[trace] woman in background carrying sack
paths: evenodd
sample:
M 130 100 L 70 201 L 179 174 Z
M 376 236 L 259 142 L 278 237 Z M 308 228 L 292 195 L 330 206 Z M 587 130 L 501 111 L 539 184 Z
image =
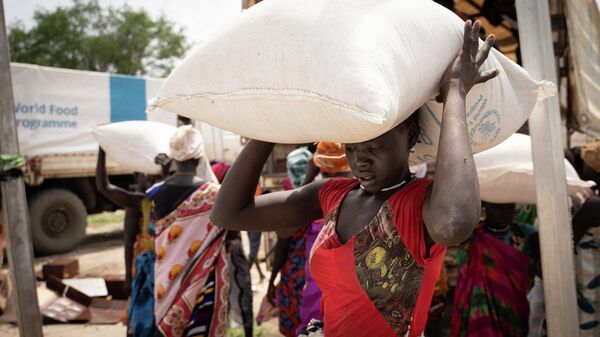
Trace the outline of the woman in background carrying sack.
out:
M 215 224 L 224 228 L 239 230 L 277 231 L 283 236 L 292 234 L 316 219 L 325 218 L 324 226 L 311 251 L 310 270 L 323 294 L 322 303 L 324 322 L 323 332 L 327 337 L 346 336 L 400 336 L 417 337 L 423 333 L 435 284 L 438 277 L 446 246 L 459 244 L 468 238 L 479 219 L 480 205 L 477 176 L 467 130 L 465 96 L 475 84 L 484 82 L 496 76 L 497 70 L 479 71 L 494 42 L 493 36 L 488 38 L 482 48 L 478 49 L 480 23 L 467 21 L 464 28 L 464 42 L 462 50 L 442 77 L 440 99 L 445 103 L 438 151 L 435 181 L 412 178 L 408 164 L 409 152 L 417 142 L 420 130 L 415 115 L 381 136 L 364 142 L 345 145 L 346 156 L 356 179 L 333 178 L 314 182 L 298 189 L 254 197 L 254 191 L 265 162 L 275 144 L 252 140 L 244 148 L 233 165 L 221 188 L 211 216 Z M 308 329 L 312 334 L 319 333 L 321 322 Z
M 123 233 L 124 237 L 125 259 L 125 292 L 130 296 L 132 280 L 135 275 L 135 263 L 137 255 L 154 250 L 153 241 L 148 232 L 148 228 L 150 205 L 150 201 L 143 192 L 152 185 L 156 181 L 161 178 L 157 176 L 149 176 L 138 172 L 134 173 L 136 187 L 136 191 L 129 191 L 119 187 L 110 183 L 106 166 L 106 154 L 101 147 L 98 153 L 96 172 L 96 186 L 99 192 L 112 202 L 125 210 L 124 228 Z
M 218 188 L 209 164 L 204 155 L 204 146 L 199 132 L 188 125 L 179 128 L 171 140 L 170 145 L 177 169 L 153 194 L 153 215 L 156 219 L 156 231 L 155 248 L 156 252 L 154 294 L 154 314 L 157 327 L 164 336 L 194 335 L 201 333 L 208 337 L 225 336 L 227 320 L 227 302 L 229 295 L 229 277 L 226 266 L 225 231 L 213 225 L 208 219 Z
M 524 223 L 514 223 L 516 212 L 516 205 L 511 203 L 505 204 L 488 203 L 484 202 L 485 220 L 475 231 L 468 243 L 457 252 L 456 259 L 460 267 L 452 310 L 451 337 L 468 336 L 526 337 L 528 333 L 529 307 L 527 295 L 534 283 L 534 277 L 541 274 L 540 264 L 539 243 L 537 229 L 530 224 Z

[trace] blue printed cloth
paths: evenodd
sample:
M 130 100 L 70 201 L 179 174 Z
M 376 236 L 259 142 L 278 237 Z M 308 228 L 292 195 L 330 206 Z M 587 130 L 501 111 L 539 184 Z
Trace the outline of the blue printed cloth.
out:
M 152 252 L 147 252 L 137 256 L 136 261 L 136 275 L 133 281 L 128 313 L 128 334 L 138 337 L 154 337 L 158 330 L 155 325 L 154 310 L 154 298 L 153 294 L 154 288 L 154 270 L 155 254 Z

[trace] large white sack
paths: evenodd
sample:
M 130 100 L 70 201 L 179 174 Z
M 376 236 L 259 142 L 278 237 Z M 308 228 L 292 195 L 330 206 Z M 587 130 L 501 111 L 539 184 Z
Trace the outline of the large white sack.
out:
M 437 93 L 441 77 L 462 46 L 464 22 L 452 12 L 430 0 L 266 0 L 246 11 L 228 27 L 201 44 L 172 72 L 150 104 L 150 109 L 158 107 L 205 122 L 247 137 L 282 143 L 302 143 L 314 141 L 359 142 L 377 137 L 401 122 Z M 519 128 L 527 119 L 544 87 L 532 80 L 524 70 L 494 49 L 482 69 L 500 68 L 501 72 L 498 78 L 472 89 L 467 100 L 468 125 L 474 151 L 481 151 L 499 143 Z M 429 103 L 421 115 L 423 138 L 411 163 L 434 160 L 440 128 L 441 105 Z
M 479 180 L 481 200 L 496 203 L 515 203 L 536 204 L 536 197 L 531 145 L 531 140 L 529 136 L 520 134 L 513 134 L 504 142 L 493 148 L 477 154 L 474 157 Z M 595 185 L 594 182 L 581 180 L 572 165 L 565 159 L 566 180 L 569 194 L 581 192 Z
M 170 156 L 171 152 L 170 147 L 170 140 L 177 129 L 173 126 L 163 123 L 148 121 L 127 121 L 102 125 L 91 130 L 92 134 L 96 140 L 109 157 L 120 165 L 133 171 L 148 174 L 159 174 L 162 168 L 154 162 L 155 157 L 162 152 Z

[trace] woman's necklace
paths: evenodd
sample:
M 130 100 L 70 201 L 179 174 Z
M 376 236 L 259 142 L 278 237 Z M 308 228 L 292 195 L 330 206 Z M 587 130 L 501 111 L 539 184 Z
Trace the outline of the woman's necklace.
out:
M 381 189 L 380 192 L 384 192 L 388 191 L 401 187 L 411 180 L 413 178 L 411 177 L 408 178 L 397 184 L 384 188 Z M 365 190 L 365 188 L 361 183 L 360 188 L 363 190 Z

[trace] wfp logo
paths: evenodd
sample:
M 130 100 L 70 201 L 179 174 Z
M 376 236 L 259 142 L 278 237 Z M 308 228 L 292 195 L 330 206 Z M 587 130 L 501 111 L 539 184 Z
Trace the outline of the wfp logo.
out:
M 481 95 L 480 95 L 475 103 L 470 108 L 467 112 L 467 124 L 469 132 L 471 146 L 475 147 L 480 146 L 494 142 L 501 130 L 500 124 L 501 120 L 500 113 L 495 109 L 486 110 L 488 100 Z

